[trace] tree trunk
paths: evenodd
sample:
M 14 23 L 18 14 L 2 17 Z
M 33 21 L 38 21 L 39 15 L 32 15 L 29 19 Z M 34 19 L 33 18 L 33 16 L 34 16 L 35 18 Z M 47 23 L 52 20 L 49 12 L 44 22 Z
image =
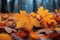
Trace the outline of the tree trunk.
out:
M 56 7 L 56 5 L 55 0 L 53 0 L 53 11 L 55 11 Z
M 6 13 L 8 11 L 6 10 L 7 4 L 7 0 L 1 0 L 1 12 Z
M 13 12 L 14 10 L 14 4 L 15 0 L 11 0 L 10 3 L 10 12 Z
M 60 0 L 58 0 L 58 5 L 60 9 Z
M 36 8 L 37 4 L 36 6 L 36 0 L 33 0 L 33 12 L 36 12 L 37 10 L 37 6 Z

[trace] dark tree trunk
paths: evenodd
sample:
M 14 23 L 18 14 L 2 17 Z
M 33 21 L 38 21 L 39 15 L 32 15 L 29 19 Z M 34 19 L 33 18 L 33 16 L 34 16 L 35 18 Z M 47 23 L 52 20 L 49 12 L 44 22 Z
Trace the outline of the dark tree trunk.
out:
M 10 3 L 10 12 L 13 12 L 14 10 L 14 4 L 15 0 L 11 0 Z
M 22 8 L 23 0 L 21 0 L 21 6 L 20 7 L 22 11 Z
M 58 0 L 58 5 L 60 9 L 60 0 Z
M 55 0 L 53 0 L 53 7 L 54 11 L 53 9 L 54 12 L 56 8 L 56 5 Z
M 44 4 L 43 0 L 42 1 L 41 7 L 42 5 L 43 7 L 43 2 Z
M 35 6 L 37 6 L 36 1 L 37 0 L 33 0 L 33 12 L 36 12 L 37 11 L 37 7 Z
M 8 11 L 6 10 L 7 4 L 7 0 L 1 0 L 1 12 L 6 13 Z

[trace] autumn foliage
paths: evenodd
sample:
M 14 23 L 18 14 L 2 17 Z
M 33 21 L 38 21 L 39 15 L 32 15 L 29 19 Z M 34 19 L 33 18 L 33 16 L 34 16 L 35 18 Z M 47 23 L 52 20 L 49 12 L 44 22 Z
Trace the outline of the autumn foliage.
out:
M 12 40 L 11 36 L 9 34 L 1 33 L 0 34 L 0 40 Z
M 29 32 L 29 36 L 33 38 L 38 39 L 39 38 L 37 34 L 36 35 L 32 29 L 34 25 L 36 28 L 41 26 L 41 24 L 42 24 L 44 28 L 48 28 L 53 27 L 51 28 L 56 28 L 58 23 L 56 20 L 56 18 L 54 14 L 49 12 L 49 10 L 48 9 L 44 9 L 42 5 L 41 7 L 38 8 L 37 13 L 33 12 L 32 12 L 29 14 L 26 13 L 28 12 L 20 10 L 20 13 L 12 14 L 11 16 L 8 14 L 2 14 L 2 17 L 0 14 L 0 26 L 2 26 L 6 27 L 8 25 L 9 26 L 11 26 L 13 23 L 14 21 L 16 24 L 16 29 L 26 28 L 26 30 L 24 30 Z M 12 40 L 10 36 L 7 34 L 0 34 L 0 40 Z M 27 36 L 23 33 L 20 35 L 20 33 L 17 33 L 15 34 L 22 36 L 23 38 L 23 34 L 25 36 Z M 54 24 L 51 26 L 49 25 Z M 55 10 L 56 12 L 58 11 L 56 10 Z M 9 20 L 10 20 L 10 21 L 9 22 Z M 13 22 L 12 23 L 12 21 L 13 21 Z M 9 24 L 10 24 L 11 25 L 9 25 Z M 7 39 L 7 37 L 8 37 L 8 38 Z

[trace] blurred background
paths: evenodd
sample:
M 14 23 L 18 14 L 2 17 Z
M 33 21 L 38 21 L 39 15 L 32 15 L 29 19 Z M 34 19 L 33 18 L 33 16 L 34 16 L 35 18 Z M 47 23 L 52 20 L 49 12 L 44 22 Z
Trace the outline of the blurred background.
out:
M 46 9 L 49 9 L 50 12 L 52 12 L 56 9 L 59 9 L 60 7 L 60 0 L 0 0 L 0 12 L 15 12 L 16 13 L 20 11 L 18 10 L 26 10 L 28 12 L 32 12 L 32 11 L 36 12 L 37 9 L 41 6 L 42 6 Z

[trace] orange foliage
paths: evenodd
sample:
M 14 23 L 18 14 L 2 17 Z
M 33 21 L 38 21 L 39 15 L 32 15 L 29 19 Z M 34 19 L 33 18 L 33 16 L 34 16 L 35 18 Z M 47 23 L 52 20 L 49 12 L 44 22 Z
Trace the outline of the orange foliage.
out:
M 18 17 L 19 20 L 17 22 L 16 27 L 19 28 L 23 27 L 24 23 L 25 25 L 26 17 L 26 12 L 24 11 L 20 11 L 19 18 Z
M 34 25 L 36 27 L 40 27 L 40 23 L 37 19 L 32 17 L 31 19 L 32 23 L 32 25 Z
M 33 32 L 31 32 L 30 35 L 30 37 L 35 39 L 39 39 L 38 35 Z
M 49 10 L 43 8 L 43 6 L 42 6 L 38 8 L 37 13 L 33 12 L 30 13 L 32 14 L 27 14 L 27 12 L 25 11 L 20 11 L 19 15 L 18 13 L 16 14 L 14 14 L 12 15 L 14 20 L 16 20 L 16 28 L 20 29 L 18 28 L 24 28 L 26 32 L 27 30 L 30 34 L 29 33 L 30 37 L 31 37 L 35 39 L 39 39 L 38 35 L 34 33 L 31 29 L 34 27 L 32 26 L 39 27 L 40 27 L 40 21 L 39 21 L 41 18 L 41 23 L 43 24 L 44 28 L 48 28 L 49 27 L 48 24 L 51 24 L 53 21 L 54 25 L 57 25 L 57 23 L 55 19 L 54 20 L 55 15 L 51 13 L 49 13 Z M 10 36 L 7 34 L 0 34 L 0 40 L 12 40 L 11 36 Z M 5 24 L 4 20 L 3 22 L 2 19 L 1 17 L 10 19 L 12 18 L 7 18 L 10 16 L 6 14 L 2 14 L 4 15 L 0 16 L 0 26 Z M 19 32 L 15 34 L 18 36 L 22 36 L 20 37 L 26 36 L 25 33 L 21 33 L 21 35 Z M 6 23 L 7 25 L 7 26 L 12 24 L 13 23 L 10 24 L 10 21 Z M 45 38 L 47 38 L 47 36 L 42 36 Z M 56 10 L 55 10 L 56 12 L 58 11 Z M 39 19 L 39 20 L 38 21 L 38 19 Z M 57 28 L 56 29 L 57 31 Z M 59 28 L 59 30 L 60 30 L 60 29 Z M 8 37 L 8 38 L 7 39 L 7 37 Z
M 11 36 L 7 34 L 1 33 L 0 36 L 0 40 L 12 40 Z
M 19 20 L 20 18 L 18 13 L 16 14 L 14 14 L 13 17 L 15 20 Z
M 43 17 L 42 18 L 46 16 L 47 15 L 49 10 L 45 9 L 45 11 L 42 5 L 40 8 L 38 8 L 37 14 L 41 16 L 39 17 Z

